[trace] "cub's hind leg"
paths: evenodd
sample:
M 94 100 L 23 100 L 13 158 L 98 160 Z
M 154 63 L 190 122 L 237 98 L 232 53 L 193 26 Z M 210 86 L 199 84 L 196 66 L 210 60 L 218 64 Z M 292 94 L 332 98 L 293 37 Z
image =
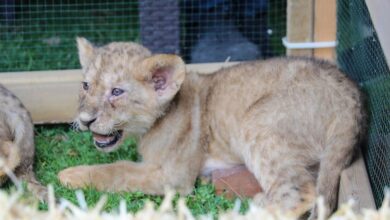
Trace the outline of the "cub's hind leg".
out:
M 347 127 L 344 121 L 344 126 L 337 126 L 336 131 L 336 135 L 331 136 L 327 144 L 327 148 L 323 152 L 320 164 L 316 186 L 316 191 L 318 195 L 323 197 L 324 201 L 325 215 L 327 217 L 336 209 L 338 197 L 339 184 L 341 172 L 350 164 L 356 152 L 359 139 L 358 140 L 359 125 Z M 311 220 L 317 219 L 318 215 L 317 207 L 314 207 L 309 218 Z
M 282 139 L 276 136 L 268 136 L 266 139 L 256 142 L 256 145 L 250 146 L 247 154 L 245 157 L 246 164 L 250 171 L 253 172 L 265 192 L 263 192 L 255 196 L 254 201 L 260 205 L 267 208 L 276 208 L 284 211 L 295 217 L 298 217 L 304 214 L 312 208 L 314 204 L 316 195 L 315 188 L 315 180 L 311 173 L 306 168 L 299 155 L 289 148 L 288 144 Z

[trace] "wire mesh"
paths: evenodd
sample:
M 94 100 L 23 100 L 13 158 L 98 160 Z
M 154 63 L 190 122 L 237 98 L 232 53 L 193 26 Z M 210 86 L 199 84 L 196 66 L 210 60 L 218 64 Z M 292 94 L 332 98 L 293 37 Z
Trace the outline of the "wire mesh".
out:
M 83 36 L 98 44 L 102 44 L 111 41 L 138 40 L 138 2 L 134 1 L 84 0 L 79 1 L 73 0 L 45 0 L 41 1 L 25 0 L 20 1 L 12 0 L 4 0 L 0 2 L 0 71 L 17 71 L 78 68 L 77 51 L 75 45 L 75 36 Z
M 0 5 L 0 72 L 16 71 L 71 69 L 79 67 L 75 42 L 75 36 L 84 36 L 96 44 L 102 44 L 112 41 L 140 41 L 154 52 L 175 53 L 184 57 L 187 62 L 209 62 L 224 61 L 230 57 L 231 60 L 248 60 L 284 54 L 284 50 L 280 38 L 285 35 L 286 15 L 286 0 L 198 0 L 166 0 L 158 1 L 144 0 L 114 1 L 100 0 L 1 0 Z
M 339 42 L 337 47 L 338 61 L 341 68 L 360 84 L 367 95 L 367 102 L 369 113 L 370 122 L 367 142 L 364 147 L 363 152 L 375 200 L 377 206 L 380 206 L 384 197 L 384 188 L 390 186 L 390 145 L 390 72 L 379 41 L 364 0 L 338 0 L 338 28 L 337 37 Z
M 221 62 L 229 59 L 235 61 L 250 60 L 284 54 L 285 50 L 281 43 L 281 38 L 285 36 L 286 24 L 286 0 L 275 0 L 273 1 L 263 0 L 184 0 L 181 3 L 181 15 L 182 19 L 181 28 L 181 45 L 183 57 L 189 62 L 195 63 L 206 62 Z

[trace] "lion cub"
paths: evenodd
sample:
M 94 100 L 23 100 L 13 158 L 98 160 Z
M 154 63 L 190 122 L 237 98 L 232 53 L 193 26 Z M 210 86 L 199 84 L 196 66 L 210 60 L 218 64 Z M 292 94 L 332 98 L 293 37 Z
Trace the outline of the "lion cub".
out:
M 7 175 L 4 168 L 5 167 L 14 172 L 16 176 L 27 182 L 27 186 L 30 191 L 41 200 L 46 200 L 47 196 L 47 190 L 36 179 L 33 170 L 34 153 L 35 149 L 34 140 L 34 133 L 32 121 L 30 115 L 18 98 L 3 86 L 0 83 L 0 187 L 7 179 Z
M 312 208 L 317 195 L 323 195 L 329 211 L 335 207 L 340 173 L 350 161 L 355 147 L 363 131 L 364 117 L 360 92 L 357 87 L 334 66 L 325 62 L 299 58 L 280 58 L 244 63 L 218 71 L 210 75 L 201 75 L 186 72 L 185 64 L 180 57 L 173 55 L 152 55 L 146 48 L 134 43 L 111 43 L 102 47 L 95 47 L 83 38 L 77 38 L 79 55 L 85 78 L 80 86 L 79 113 L 76 120 L 81 130 L 91 130 L 96 148 L 106 153 L 115 150 L 126 136 L 133 135 L 140 137 L 139 149 L 143 162 L 120 161 L 115 163 L 69 168 L 59 173 L 59 179 L 64 184 L 75 188 L 89 186 L 108 191 L 141 191 L 152 194 L 163 194 L 166 187 L 170 187 L 183 194 L 191 193 L 196 178 L 200 175 L 206 175 L 214 170 L 244 164 L 256 177 L 264 191 L 255 196 L 254 201 L 266 207 L 277 207 L 298 216 Z

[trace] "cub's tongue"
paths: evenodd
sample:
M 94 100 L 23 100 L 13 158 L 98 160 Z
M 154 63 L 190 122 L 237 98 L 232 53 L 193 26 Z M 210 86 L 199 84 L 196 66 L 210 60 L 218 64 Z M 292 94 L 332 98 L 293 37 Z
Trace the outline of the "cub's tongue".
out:
M 115 139 L 115 136 L 114 135 L 110 136 L 106 135 L 102 135 L 94 133 L 93 132 L 93 137 L 96 142 L 103 143 L 109 143 Z

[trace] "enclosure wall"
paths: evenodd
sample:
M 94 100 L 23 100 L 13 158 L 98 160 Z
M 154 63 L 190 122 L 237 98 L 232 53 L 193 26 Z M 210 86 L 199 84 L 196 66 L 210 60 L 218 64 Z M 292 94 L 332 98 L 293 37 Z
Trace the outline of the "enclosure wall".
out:
M 337 5 L 338 9 L 338 33 L 337 31 L 338 45 L 337 50 L 339 66 L 353 79 L 358 83 L 366 94 L 369 123 L 368 128 L 368 136 L 366 142 L 362 147 L 371 184 L 375 200 L 377 206 L 381 205 L 384 195 L 384 188 L 390 186 L 390 122 L 389 118 L 390 114 L 390 72 L 384 55 L 374 26 L 364 0 L 339 0 Z

